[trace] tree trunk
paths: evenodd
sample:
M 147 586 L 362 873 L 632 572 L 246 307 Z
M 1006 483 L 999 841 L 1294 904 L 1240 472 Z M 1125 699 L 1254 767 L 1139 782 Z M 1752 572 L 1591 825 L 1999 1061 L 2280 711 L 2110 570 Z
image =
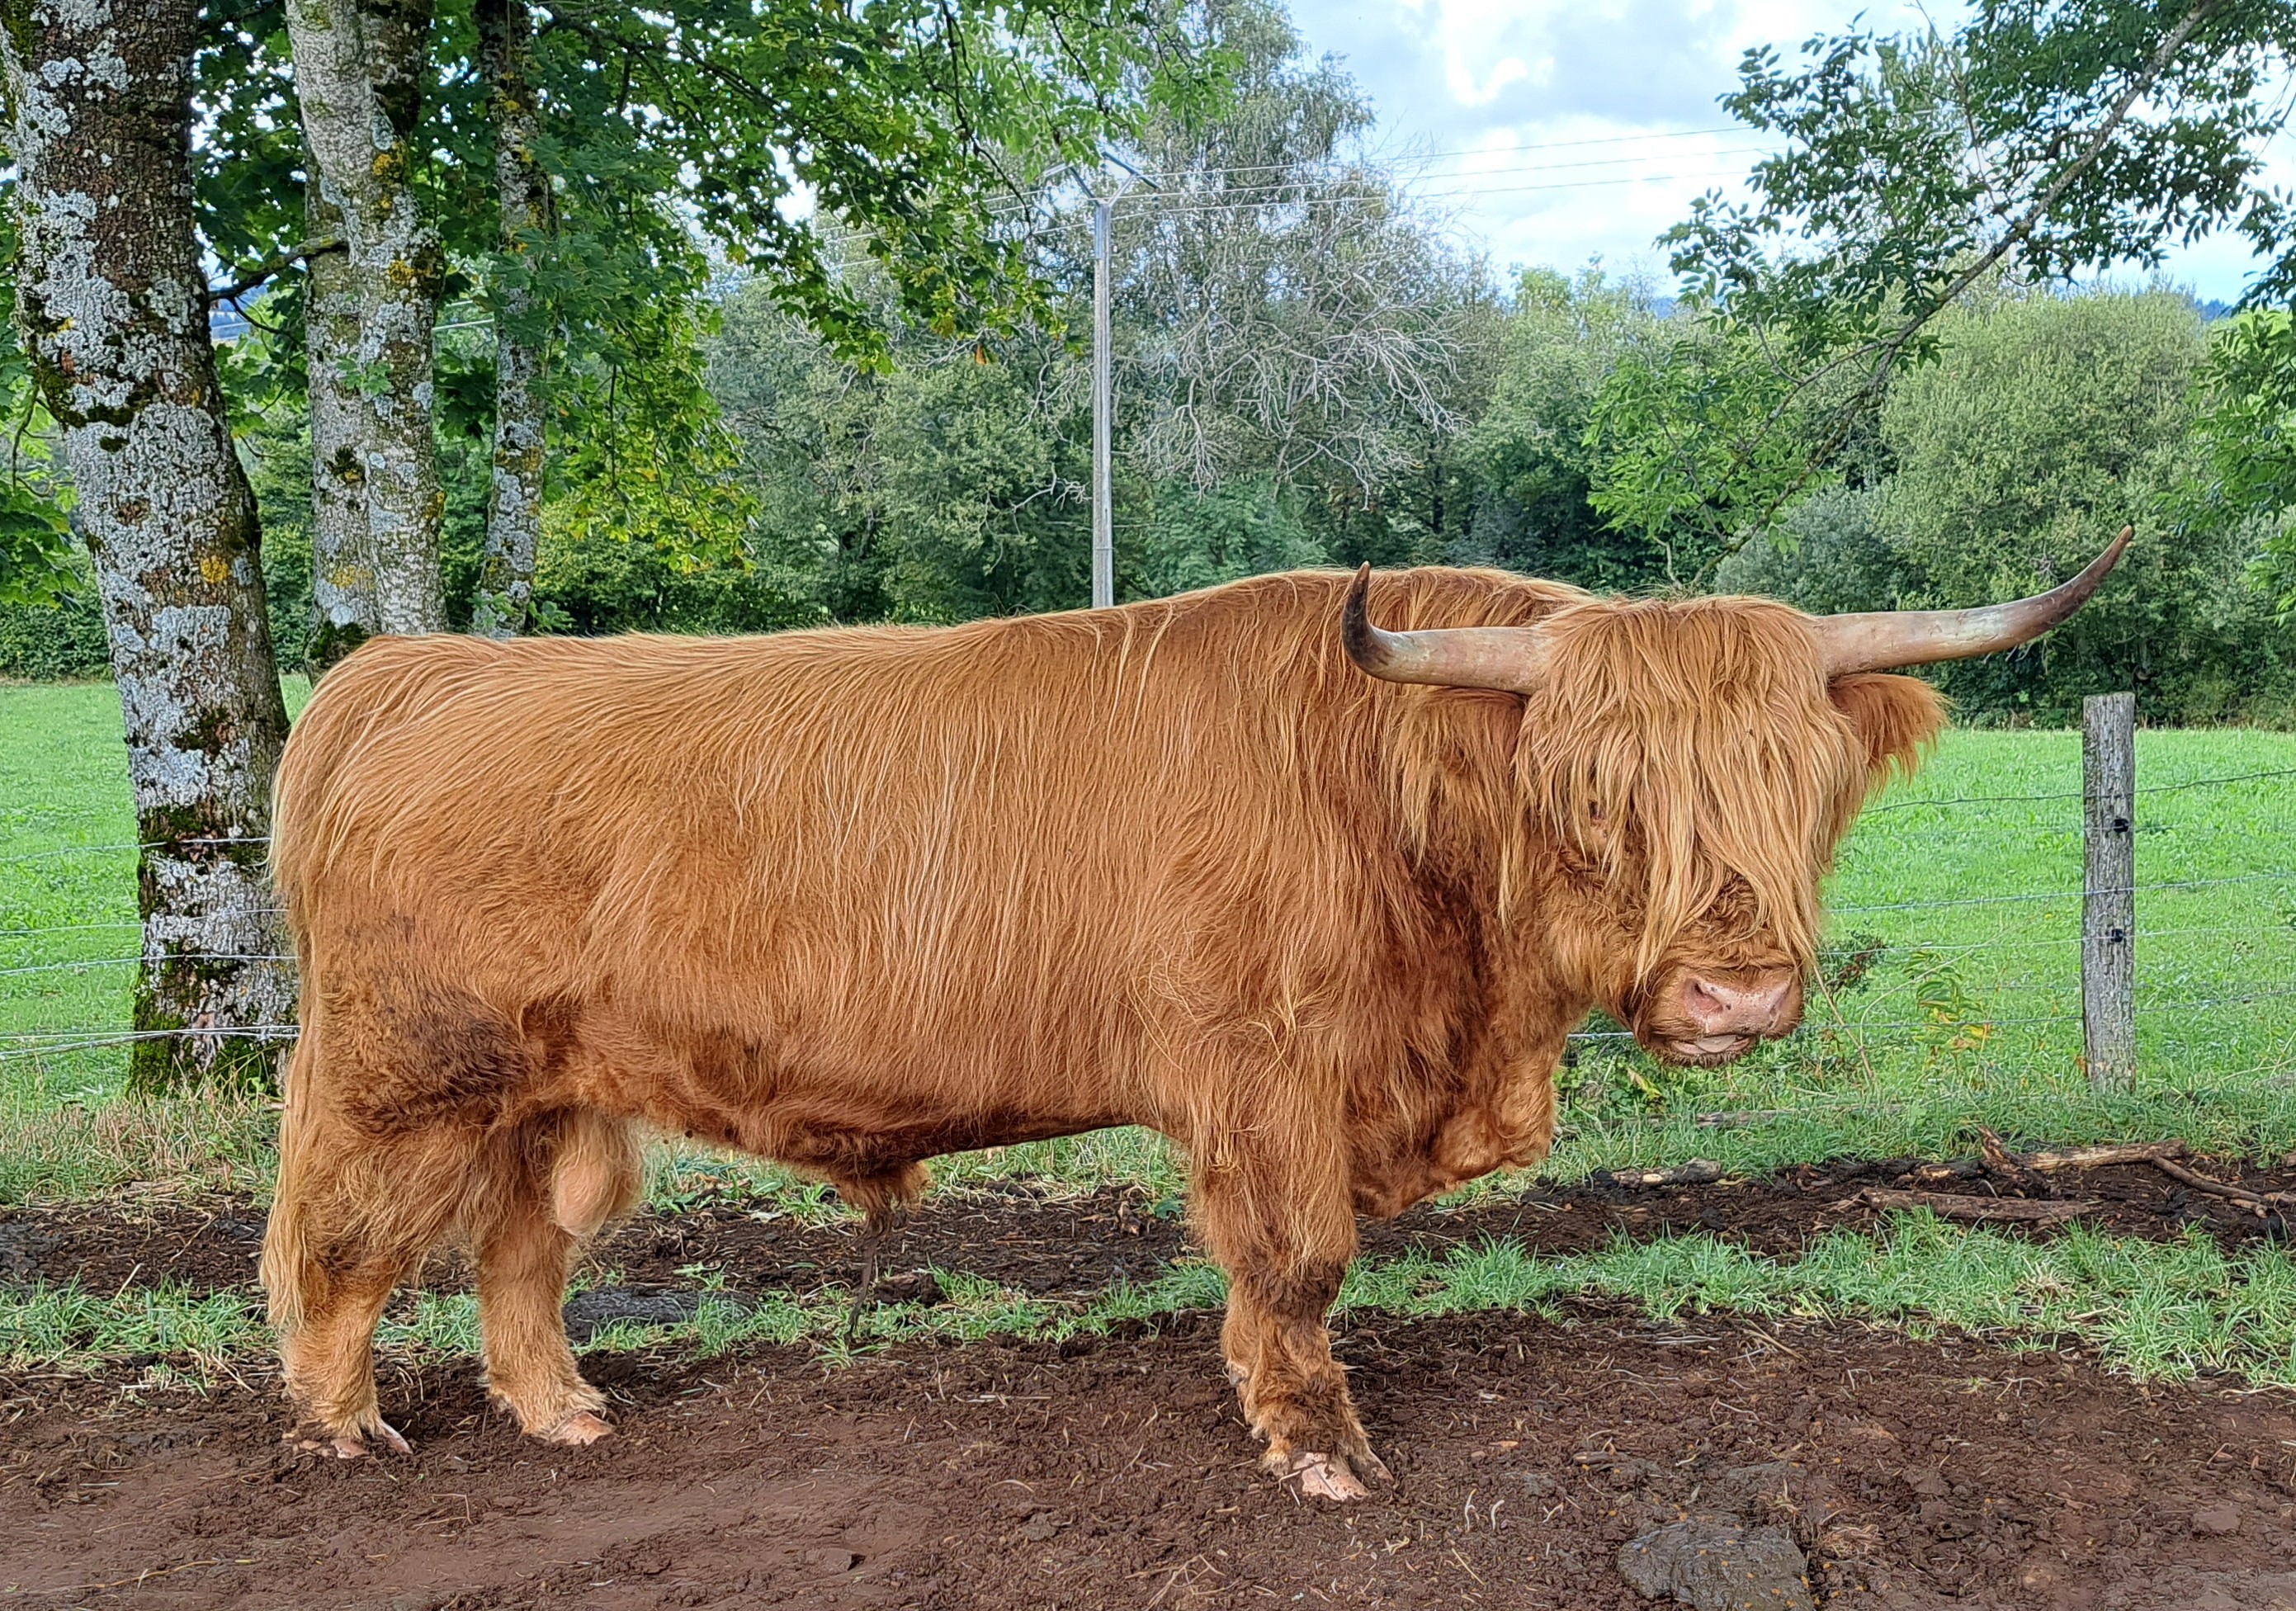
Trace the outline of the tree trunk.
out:
M 521 274 L 506 275 L 496 308 L 496 418 L 484 557 L 472 623 L 475 632 L 510 637 L 527 630 L 541 521 L 545 424 L 541 387 L 545 338 L 535 324 L 531 288 Z M 525 260 L 554 226 L 551 189 L 534 151 L 539 132 L 528 66 L 531 26 L 525 0 L 477 0 L 476 16 L 496 141 L 496 168 L 504 252 Z
M 18 180 L 18 316 L 41 396 L 61 428 L 81 528 L 94 559 L 124 717 L 139 829 L 144 957 L 136 990 L 131 1088 L 149 1092 L 212 1083 L 271 1083 L 295 991 L 265 869 L 270 782 L 287 727 L 266 615 L 255 502 L 230 438 L 209 333 L 189 164 L 189 95 L 200 0 L 0 0 Z
M 375 629 L 396 634 L 435 633 L 446 626 L 438 555 L 443 498 L 438 481 L 433 436 L 432 338 L 445 264 L 437 235 L 423 218 L 411 179 L 411 141 L 420 118 L 431 16 L 430 0 L 289 0 L 287 13 L 305 139 L 323 203 L 340 212 L 358 327 L 355 348 L 329 357 L 339 371 L 347 358 L 358 383 L 344 387 L 354 400 L 368 563 L 373 574 Z
M 375 579 L 366 532 L 362 421 L 366 407 L 347 371 L 359 342 L 360 324 L 357 285 L 347 254 L 321 253 L 307 260 L 307 369 L 313 468 L 313 626 L 307 659 L 314 675 L 324 670 L 379 629 Z M 313 240 L 344 238 L 343 217 L 313 182 L 307 184 L 308 234 Z

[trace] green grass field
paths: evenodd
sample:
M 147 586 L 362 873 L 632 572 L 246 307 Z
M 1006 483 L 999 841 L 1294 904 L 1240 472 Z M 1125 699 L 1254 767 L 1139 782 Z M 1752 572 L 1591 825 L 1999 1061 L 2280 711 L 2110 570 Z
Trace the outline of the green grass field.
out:
M 109 684 L 0 686 L 0 1113 L 37 1111 L 65 1102 L 102 1101 L 119 1092 L 127 1062 L 119 1047 L 49 1054 L 31 1052 L 29 1038 L 98 1038 L 127 1027 L 134 960 L 138 949 L 135 882 L 136 834 L 118 696 Z M 285 683 L 290 711 L 299 709 L 309 690 L 302 678 Z

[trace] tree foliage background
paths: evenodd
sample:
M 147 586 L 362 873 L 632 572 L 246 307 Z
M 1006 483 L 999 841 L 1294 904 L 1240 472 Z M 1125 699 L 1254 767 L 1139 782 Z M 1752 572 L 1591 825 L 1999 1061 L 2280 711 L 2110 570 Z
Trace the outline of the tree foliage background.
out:
M 2125 522 L 2141 540 L 2099 605 L 2033 651 L 1937 673 L 1972 720 L 2064 720 L 2086 691 L 2135 686 L 2152 720 L 2295 720 L 2296 334 L 2269 305 L 2212 322 L 2175 289 L 2093 276 L 2141 267 L 2191 227 L 2231 224 L 2270 247 L 2284 226 L 2247 158 L 2273 112 L 2264 95 L 2284 19 L 2271 7 L 1990 6 L 1956 35 L 1816 40 L 1797 68 L 1756 52 L 1731 110 L 1791 141 L 1745 202 L 1709 198 L 1675 234 L 1677 287 L 1537 267 L 1502 279 L 1422 210 L 1375 151 L 1374 111 L 1339 64 L 1309 57 L 1272 0 L 1203 0 L 1153 17 L 1221 77 L 1218 95 L 1151 93 L 1152 62 L 1094 65 L 1128 81 L 1139 109 L 1114 235 L 1118 595 L 1157 596 L 1297 564 L 1491 563 L 1607 590 L 1731 588 L 1829 610 L 1970 604 L 2059 580 Z M 523 275 L 552 322 L 551 449 L 535 611 L 544 630 L 726 632 L 880 620 L 937 622 L 1084 603 L 1090 526 L 1089 206 L 1052 158 L 1077 143 L 1066 105 L 1010 104 L 999 137 L 1038 147 L 937 271 L 823 212 L 814 234 L 788 235 L 771 176 L 732 171 L 708 218 L 669 199 L 724 128 L 705 117 L 671 141 L 603 62 L 660 99 L 698 93 L 662 67 L 637 14 L 570 6 L 537 39 L 537 71 L 561 86 L 544 157 L 559 186 L 558 249 L 524 262 L 475 227 L 484 143 L 477 92 L 454 80 L 428 110 L 433 149 L 473 153 L 425 176 L 453 261 L 437 355 L 443 564 L 449 621 L 469 621 L 485 535 L 495 317 L 506 275 Z M 276 639 L 291 664 L 308 625 L 311 470 L 293 276 L 256 297 L 223 349 L 240 440 L 262 504 Z M 294 238 L 292 111 L 266 67 L 275 4 L 240 10 L 203 62 L 202 209 L 220 261 L 247 264 Z M 20 419 L 0 516 L 0 675 L 100 675 L 103 638 L 58 537 L 66 513 L 18 369 L 0 368 Z M 756 41 L 708 35 L 709 4 L 675 11 L 719 53 L 692 66 L 741 114 Z M 468 55 L 467 21 L 446 5 L 442 51 Z

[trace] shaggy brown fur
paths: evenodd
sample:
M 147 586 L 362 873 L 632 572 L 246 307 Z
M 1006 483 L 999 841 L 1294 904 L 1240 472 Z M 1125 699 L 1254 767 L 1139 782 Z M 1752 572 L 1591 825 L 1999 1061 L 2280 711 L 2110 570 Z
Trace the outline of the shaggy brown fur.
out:
M 1564 1036 L 1599 1002 L 1664 1051 L 1685 970 L 1728 978 L 1810 966 L 1819 877 L 1867 790 L 1936 733 L 1942 707 L 1924 684 L 1892 676 L 1825 680 L 1807 617 L 1758 600 L 1623 604 L 1494 572 L 1424 570 L 1375 579 L 1376 616 L 1400 627 L 1550 623 L 1549 675 L 1536 696 L 1400 686 L 1365 678 L 1343 658 L 1337 631 L 1344 576 L 1283 574 L 1124 609 L 935 629 L 847 629 L 744 639 L 377 640 L 331 672 L 296 728 L 279 776 L 275 859 L 303 965 L 303 1035 L 290 1073 L 280 1179 L 263 1270 L 298 1406 L 342 1447 L 381 1434 L 368 1340 L 387 1296 L 437 1239 L 458 1232 L 476 1248 L 489 1384 L 533 1433 L 586 1437 L 603 1429 L 557 1322 L 575 1243 L 635 1196 L 636 1123 L 699 1137 L 816 1171 L 873 1215 L 916 1193 L 932 1155 L 1129 1122 L 1155 1127 L 1188 1150 L 1202 1232 L 1233 1280 L 1226 1354 L 1275 1469 L 1314 1457 L 1376 1471 L 1322 1324 L 1355 1244 L 1355 1221 L 1546 1152 Z

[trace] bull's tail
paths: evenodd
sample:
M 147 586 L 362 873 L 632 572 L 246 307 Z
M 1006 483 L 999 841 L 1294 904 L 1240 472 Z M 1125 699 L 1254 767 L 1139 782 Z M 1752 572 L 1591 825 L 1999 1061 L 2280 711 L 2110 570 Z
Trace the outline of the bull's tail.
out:
M 316 1056 L 316 1038 L 307 1035 L 299 1041 L 285 1076 L 285 1101 L 279 1139 L 277 1176 L 260 1260 L 259 1278 L 266 1294 L 270 1321 L 284 1336 L 300 1326 L 316 1267 L 312 1243 L 312 1190 L 311 1060 Z

